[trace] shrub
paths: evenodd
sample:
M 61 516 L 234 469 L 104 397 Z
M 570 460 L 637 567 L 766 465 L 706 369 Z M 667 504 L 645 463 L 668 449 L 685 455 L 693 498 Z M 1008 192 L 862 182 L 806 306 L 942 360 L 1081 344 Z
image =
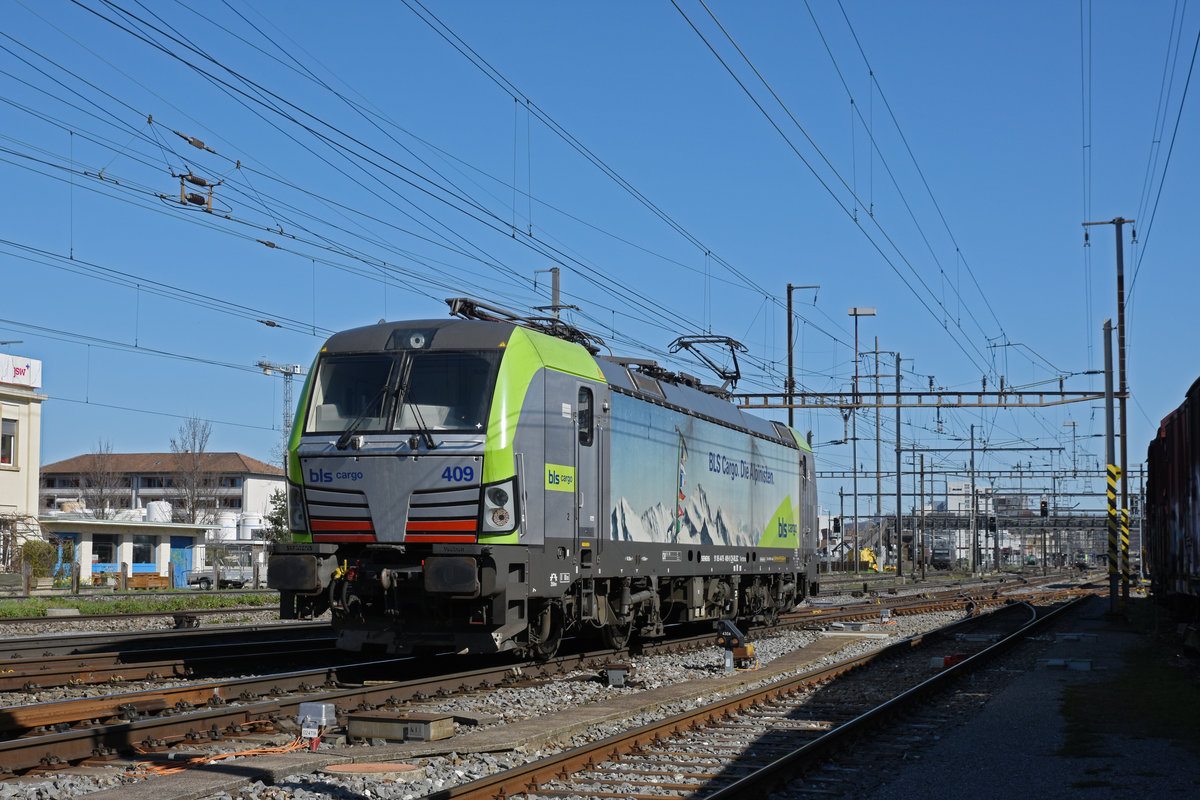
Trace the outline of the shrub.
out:
M 50 543 L 42 540 L 30 540 L 22 544 L 21 551 L 21 558 L 23 562 L 28 562 L 31 566 L 33 578 L 43 578 L 50 577 L 53 568 L 57 561 L 58 551 L 56 547 Z

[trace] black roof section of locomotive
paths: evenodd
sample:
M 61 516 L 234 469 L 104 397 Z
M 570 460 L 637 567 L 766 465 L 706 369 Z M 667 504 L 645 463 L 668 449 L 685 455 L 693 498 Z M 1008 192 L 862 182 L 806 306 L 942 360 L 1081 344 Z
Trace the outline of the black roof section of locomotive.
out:
M 420 330 L 434 333 L 428 347 L 432 350 L 455 349 L 472 349 L 476 350 L 495 348 L 508 341 L 515 326 L 509 323 L 474 320 L 450 319 L 408 320 L 397 322 L 386 322 L 336 333 L 328 339 L 323 349 L 325 353 L 354 352 L 387 352 L 394 332 Z
M 669 407 L 675 407 L 692 414 L 746 430 L 769 439 L 780 440 L 780 434 L 770 421 L 745 412 L 729 402 L 713 394 L 686 385 L 673 383 L 666 380 L 657 380 L 656 384 L 664 392 L 661 397 L 652 391 L 646 391 L 633 382 L 630 372 L 624 365 L 600 356 L 596 360 L 609 384 L 632 395 Z M 655 380 L 647 376 L 641 376 L 643 381 Z M 784 439 L 785 444 L 794 445 L 794 441 Z

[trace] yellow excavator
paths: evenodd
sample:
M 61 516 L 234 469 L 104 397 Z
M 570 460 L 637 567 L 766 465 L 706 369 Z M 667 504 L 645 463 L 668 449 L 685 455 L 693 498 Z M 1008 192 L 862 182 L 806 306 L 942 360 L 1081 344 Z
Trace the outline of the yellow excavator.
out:
M 864 547 L 859 552 L 859 560 L 861 567 L 875 571 L 879 571 L 879 568 L 875 552 L 870 547 Z

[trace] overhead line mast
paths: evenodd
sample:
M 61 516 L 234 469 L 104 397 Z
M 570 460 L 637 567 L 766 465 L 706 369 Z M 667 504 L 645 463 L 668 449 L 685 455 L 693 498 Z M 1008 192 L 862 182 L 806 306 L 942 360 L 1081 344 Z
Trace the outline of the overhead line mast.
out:
M 1126 379 L 1126 352 L 1125 299 L 1123 252 L 1123 224 L 1128 223 L 1133 224 L 1134 220 L 1117 217 L 1109 221 L 1091 222 L 1081 223 L 1086 227 L 1094 225 L 1109 224 L 1114 225 L 1116 236 L 1116 272 L 1118 363 L 1118 386 L 1115 396 L 1119 402 L 1119 419 L 1120 461 L 1121 509 L 1129 509 L 1128 488 L 1127 431 L 1127 403 L 1128 391 Z M 1136 229 L 1133 229 L 1133 237 L 1136 242 Z

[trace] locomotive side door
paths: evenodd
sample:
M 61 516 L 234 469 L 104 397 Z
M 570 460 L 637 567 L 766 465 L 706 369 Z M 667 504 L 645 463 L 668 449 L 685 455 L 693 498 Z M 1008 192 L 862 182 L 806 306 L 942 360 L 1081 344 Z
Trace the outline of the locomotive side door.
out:
M 599 483 L 600 469 L 601 438 L 599 434 L 600 410 L 597 395 L 599 387 L 594 384 L 580 382 L 577 386 L 575 422 L 575 464 L 577 480 L 576 491 L 576 547 L 579 554 L 581 568 L 590 568 L 594 559 L 598 557 L 599 537 L 604 512 L 600 506 L 601 496 Z

